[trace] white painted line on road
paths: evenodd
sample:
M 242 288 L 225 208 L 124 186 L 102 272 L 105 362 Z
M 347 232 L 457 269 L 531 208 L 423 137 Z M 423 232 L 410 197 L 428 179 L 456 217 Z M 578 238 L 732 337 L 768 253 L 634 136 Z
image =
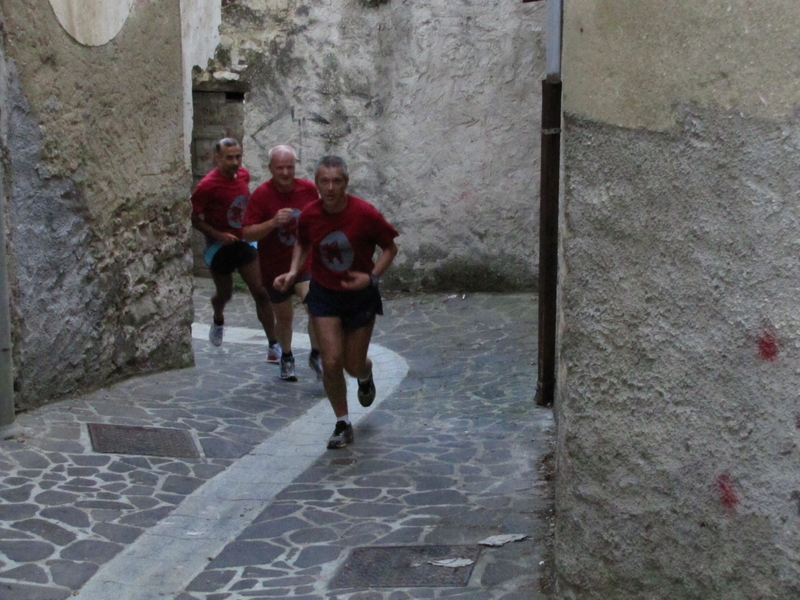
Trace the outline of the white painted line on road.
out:
M 263 509 L 276 495 L 326 452 L 325 442 L 332 431 L 335 419 L 326 398 L 310 409 L 307 413 L 276 433 L 191 494 L 163 521 L 143 533 L 138 539 L 100 569 L 74 596 L 82 600 L 152 600 L 156 598 L 174 598 L 205 568 L 210 557 L 216 557 Z M 370 351 L 377 388 L 375 406 L 392 393 L 407 374 L 409 366 L 401 356 L 379 345 L 370 345 Z M 226 326 L 224 344 L 267 344 L 262 331 Z M 354 426 L 369 412 L 354 401 L 350 403 L 350 416 Z M 208 325 L 194 323 L 193 338 L 207 340 Z M 293 347 L 310 349 L 308 336 L 295 333 Z M 348 397 L 355 397 L 356 382 L 348 377 Z

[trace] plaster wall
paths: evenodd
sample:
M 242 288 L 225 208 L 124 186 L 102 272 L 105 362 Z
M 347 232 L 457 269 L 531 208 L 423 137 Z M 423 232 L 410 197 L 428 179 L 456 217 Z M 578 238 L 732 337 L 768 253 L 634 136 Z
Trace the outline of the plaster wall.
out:
M 213 58 L 220 40 L 219 28 L 221 24 L 221 0 L 180 0 L 182 31 L 183 89 L 183 116 L 185 164 L 187 169 L 191 170 L 191 146 L 193 126 L 193 101 L 192 91 L 193 79 L 192 74 L 194 69 L 204 70 Z
M 180 0 L 136 0 L 118 34 L 105 45 L 82 44 L 61 26 L 48 0 L 0 0 L 4 19 L 6 65 L 8 72 L 8 152 L 5 176 L 7 237 L 12 298 L 16 400 L 23 409 L 136 373 L 191 365 L 191 258 L 188 252 L 188 197 L 190 178 L 184 162 Z
M 800 249 L 800 125 L 796 71 L 800 68 L 796 37 L 784 24 L 798 15 L 792 2 L 641 3 L 624 0 L 577 1 L 565 4 L 564 55 L 564 178 L 559 349 L 555 567 L 559 599 L 787 599 L 800 597 L 800 470 L 798 445 L 800 369 L 800 263 L 796 260 Z
M 241 0 L 223 7 L 222 35 L 214 66 L 203 77 L 248 82 L 251 91 L 246 95 L 244 161 L 258 184 L 268 177 L 267 150 L 278 143 L 290 143 L 299 153 L 298 176 L 313 177 L 314 161 L 326 152 L 343 155 L 351 168 L 351 192 L 373 202 L 401 232 L 401 252 L 387 275 L 387 284 L 397 287 L 506 291 L 532 288 L 536 284 L 538 213 L 537 209 L 540 88 L 544 65 L 543 28 L 545 14 L 542 5 L 485 1 L 443 2 L 360 0 Z

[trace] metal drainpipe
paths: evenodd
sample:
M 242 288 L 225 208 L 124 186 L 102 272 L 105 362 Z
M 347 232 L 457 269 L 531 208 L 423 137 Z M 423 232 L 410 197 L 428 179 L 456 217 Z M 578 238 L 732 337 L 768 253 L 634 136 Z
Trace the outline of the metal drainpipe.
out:
M 542 104 L 540 205 L 538 360 L 538 376 L 535 403 L 540 406 L 553 406 L 556 382 L 556 367 L 558 240 L 561 116 L 561 60 L 562 0 L 547 0 L 546 78 L 542 83 Z
M 11 329 L 7 272 L 4 216 L 4 205 L 0 202 L 0 433 L 9 425 L 14 423 L 15 416 L 13 386 L 13 366 L 11 346 Z

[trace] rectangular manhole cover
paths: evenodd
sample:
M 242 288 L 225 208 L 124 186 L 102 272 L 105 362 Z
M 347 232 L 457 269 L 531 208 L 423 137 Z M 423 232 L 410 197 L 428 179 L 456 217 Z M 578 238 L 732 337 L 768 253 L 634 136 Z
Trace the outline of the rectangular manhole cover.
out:
M 100 453 L 109 453 L 184 458 L 195 458 L 199 455 L 188 431 L 173 429 L 89 423 L 88 427 L 93 449 Z
M 454 546 L 435 545 L 423 546 L 362 547 L 353 550 L 331 583 L 330 588 L 406 587 L 432 587 L 467 586 L 474 564 L 457 568 L 431 565 L 429 561 L 437 561 L 462 558 L 476 561 L 480 552 L 480 546 Z

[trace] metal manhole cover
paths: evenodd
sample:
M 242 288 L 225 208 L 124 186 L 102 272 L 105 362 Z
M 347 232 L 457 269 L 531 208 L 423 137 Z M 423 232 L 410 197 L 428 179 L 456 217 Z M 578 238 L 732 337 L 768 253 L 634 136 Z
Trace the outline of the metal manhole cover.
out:
M 109 453 L 184 458 L 195 458 L 199 456 L 198 452 L 188 431 L 173 429 L 89 423 L 88 427 L 93 449 L 100 453 Z
M 474 564 L 455 568 L 431 565 L 429 561 L 462 558 L 476 561 L 480 552 L 480 546 L 452 546 L 437 545 L 427 546 L 362 547 L 354 549 L 330 584 L 330 588 L 407 587 L 433 587 L 466 586 L 471 575 Z

